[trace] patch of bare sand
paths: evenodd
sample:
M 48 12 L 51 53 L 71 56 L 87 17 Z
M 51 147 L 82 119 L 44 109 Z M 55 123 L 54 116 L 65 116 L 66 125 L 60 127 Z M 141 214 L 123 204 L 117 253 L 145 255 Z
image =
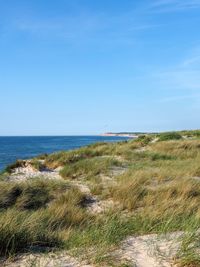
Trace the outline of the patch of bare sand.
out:
M 140 236 L 136 237 L 130 237 L 125 240 L 122 245 L 120 249 L 114 252 L 114 256 L 118 258 L 125 259 L 131 262 L 134 267 L 170 267 L 175 266 L 173 259 L 178 251 L 180 243 L 179 239 L 182 235 L 181 231 L 176 233 L 172 233 L 161 236 L 156 235 L 156 234 Z
M 64 252 L 60 253 L 55 253 L 39 254 L 41 253 L 33 254 L 25 254 L 20 256 L 16 259 L 17 260 L 4 262 L 1 266 L 8 267 L 32 267 L 30 266 L 39 267 L 92 267 L 92 265 L 89 265 L 85 262 L 80 263 L 78 260 L 68 255 Z
M 60 169 L 58 168 L 54 170 L 46 169 L 45 169 L 41 171 L 34 169 L 32 166 L 28 165 L 24 167 L 22 167 L 16 168 L 7 178 L 8 181 L 24 181 L 36 178 L 38 177 L 46 179 L 62 179 L 62 178 L 59 174 Z

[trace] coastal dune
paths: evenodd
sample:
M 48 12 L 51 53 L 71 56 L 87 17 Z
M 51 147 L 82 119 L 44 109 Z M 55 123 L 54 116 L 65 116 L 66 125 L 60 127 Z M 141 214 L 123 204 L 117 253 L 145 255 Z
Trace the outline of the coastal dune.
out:
M 6 168 L 6 171 L 1 174 L 0 195 L 0 251 L 2 258 L 2 265 L 9 266 L 27 266 L 34 263 L 38 266 L 113 266 L 120 267 L 128 266 L 147 267 L 190 266 L 197 260 L 198 240 L 200 181 L 199 174 L 200 143 L 198 132 L 180 132 L 176 133 L 153 134 L 139 135 L 137 139 L 132 139 L 115 143 L 97 143 L 74 150 L 58 152 L 52 154 L 39 156 L 28 160 L 19 160 Z

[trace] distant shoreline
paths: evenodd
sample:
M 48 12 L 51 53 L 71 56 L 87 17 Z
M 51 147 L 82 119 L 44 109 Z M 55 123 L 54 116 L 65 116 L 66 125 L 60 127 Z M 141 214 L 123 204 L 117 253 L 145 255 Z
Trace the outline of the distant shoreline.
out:
M 103 133 L 105 134 L 101 134 L 101 136 L 112 137 L 125 137 L 132 138 L 136 138 L 139 136 L 135 134 L 123 133 Z

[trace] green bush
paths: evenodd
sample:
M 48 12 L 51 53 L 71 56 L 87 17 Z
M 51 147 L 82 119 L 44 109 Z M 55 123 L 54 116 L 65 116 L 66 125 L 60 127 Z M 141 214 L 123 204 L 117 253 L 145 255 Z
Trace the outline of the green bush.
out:
M 173 132 L 169 132 L 167 133 L 163 133 L 158 136 L 159 137 L 159 141 L 163 141 L 174 140 L 178 140 L 182 139 L 182 137 L 179 133 Z
M 136 139 L 139 143 L 140 141 L 143 146 L 144 146 L 148 144 L 152 141 L 153 138 L 151 136 L 147 135 L 139 135 L 137 139 Z

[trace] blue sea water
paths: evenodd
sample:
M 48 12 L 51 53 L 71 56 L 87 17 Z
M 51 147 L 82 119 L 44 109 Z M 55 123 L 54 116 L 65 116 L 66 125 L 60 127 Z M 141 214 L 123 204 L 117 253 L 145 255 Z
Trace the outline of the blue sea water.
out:
M 129 139 L 124 137 L 118 137 L 96 136 L 44 136 L 40 137 L 38 136 L 32 137 L 29 136 L 25 137 L 0 137 L 0 171 L 2 171 L 8 164 L 12 163 L 18 159 L 26 159 L 31 158 L 40 154 L 56 152 L 56 151 L 65 150 L 75 149 L 92 143 L 105 141 L 108 142 L 114 142 Z

